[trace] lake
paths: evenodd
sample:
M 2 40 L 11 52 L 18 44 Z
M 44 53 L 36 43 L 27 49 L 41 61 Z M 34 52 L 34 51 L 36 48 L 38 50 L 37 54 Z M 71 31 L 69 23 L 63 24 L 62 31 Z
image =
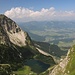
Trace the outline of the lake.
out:
M 27 65 L 31 67 L 32 71 L 37 72 L 35 73 L 40 73 L 45 71 L 46 70 L 50 67 L 50 65 L 38 60 L 32 59 L 28 60 L 25 62 L 25 65 Z

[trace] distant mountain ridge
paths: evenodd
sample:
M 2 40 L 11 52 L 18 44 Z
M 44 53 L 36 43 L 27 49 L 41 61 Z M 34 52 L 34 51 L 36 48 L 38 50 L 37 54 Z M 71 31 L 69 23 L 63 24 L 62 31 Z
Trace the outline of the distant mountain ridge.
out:
M 27 31 L 32 39 L 33 40 L 37 41 L 44 42 L 52 43 L 57 45 L 64 50 L 66 49 L 67 51 L 73 44 L 74 46 L 75 40 L 75 36 L 74 38 L 75 32 L 75 21 L 30 21 L 32 22 L 27 22 L 19 23 L 17 24 L 21 24 L 19 26 L 25 31 Z
M 47 29 L 52 28 L 57 28 L 55 29 L 62 28 L 69 28 L 73 27 L 71 28 L 75 27 L 75 21 L 32 21 L 28 22 L 18 23 L 19 24 L 26 27 L 29 31 L 29 29 L 34 30 L 43 30 L 47 28 Z M 38 25 L 39 25 L 39 26 L 38 27 Z

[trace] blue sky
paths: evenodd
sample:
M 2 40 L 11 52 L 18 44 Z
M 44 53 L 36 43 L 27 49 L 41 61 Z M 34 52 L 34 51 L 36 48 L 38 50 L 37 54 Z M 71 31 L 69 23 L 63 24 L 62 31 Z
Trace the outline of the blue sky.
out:
M 2 13 L 5 14 L 5 12 L 10 11 L 13 7 L 15 11 L 17 10 L 15 8 L 21 8 L 21 11 L 22 9 L 25 8 L 25 11 L 27 11 L 26 8 L 35 12 L 38 11 L 38 12 L 41 12 L 42 9 L 44 8 L 44 9 L 48 9 L 48 10 L 53 7 L 55 12 L 57 11 L 58 13 L 61 11 L 64 13 L 66 11 L 72 12 L 74 14 L 75 11 L 75 0 L 0 0 L 0 13 Z M 6 14 L 9 18 L 11 15 L 8 15 L 8 13 Z M 34 13 L 35 15 L 36 13 Z M 13 19 L 15 19 L 15 17 Z M 57 13 L 55 14 L 56 15 Z M 27 18 L 28 19 L 28 17 Z M 19 13 L 20 14 L 20 13 Z M 45 14 L 45 13 L 44 13 Z M 29 14 L 30 15 L 30 14 Z M 13 15 L 14 16 L 14 15 Z M 12 17 L 11 17 L 12 18 Z M 31 18 L 31 17 L 30 18 Z M 35 18 L 35 17 L 34 17 Z M 23 19 L 24 19 L 24 18 Z M 30 21 L 30 20 L 29 21 Z

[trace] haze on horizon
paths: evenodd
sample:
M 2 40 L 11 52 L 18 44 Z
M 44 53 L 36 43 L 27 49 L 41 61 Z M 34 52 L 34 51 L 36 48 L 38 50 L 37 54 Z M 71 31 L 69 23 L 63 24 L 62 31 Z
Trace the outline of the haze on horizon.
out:
M 74 10 L 75 4 L 75 0 L 62 0 L 64 1 L 60 0 L 42 0 L 44 1 L 38 0 L 39 1 L 35 0 L 20 0 L 16 1 L 18 0 L 13 0 L 9 1 L 9 0 L 8 1 L 2 0 L 0 0 L 0 9 L 1 9 L 0 13 L 3 14 L 4 14 L 14 20 L 18 22 L 22 22 L 35 21 L 65 21 L 63 20 L 68 21 L 74 21 L 75 19 L 75 8 Z

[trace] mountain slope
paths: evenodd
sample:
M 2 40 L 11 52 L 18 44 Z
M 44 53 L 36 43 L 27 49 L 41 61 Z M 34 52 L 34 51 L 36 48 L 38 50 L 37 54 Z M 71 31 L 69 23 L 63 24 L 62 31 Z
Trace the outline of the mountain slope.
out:
M 65 59 L 56 66 L 49 75 L 75 75 L 75 66 L 74 68 L 75 64 L 75 44 L 69 51 Z
M 10 68 L 11 68 L 12 71 L 17 71 L 17 69 L 21 68 L 21 67 L 25 65 L 23 64 L 27 61 L 25 60 L 30 60 L 30 58 L 32 59 L 36 59 L 41 61 L 45 63 L 49 63 L 51 66 L 51 64 L 54 65 L 55 63 L 52 57 L 51 56 L 47 57 L 47 56 L 42 54 L 37 50 L 28 34 L 21 29 L 14 21 L 4 15 L 0 15 L 0 65 L 1 65 L 2 65 L 3 69 L 3 71 L 1 67 L 1 66 L 0 67 L 1 73 L 7 74 L 8 73 L 6 69 L 6 65 L 7 66 Z M 8 66 L 9 64 L 10 66 L 10 67 Z
M 29 36 L 26 32 L 22 31 L 21 28 L 19 28 L 17 24 L 9 18 L 4 15 L 0 15 L 0 48 L 1 46 L 0 50 L 2 51 L 1 54 L 2 55 L 5 56 L 3 55 L 8 54 L 8 56 L 10 52 L 11 56 L 12 54 L 14 58 L 18 58 L 14 55 L 18 55 L 19 58 L 22 59 L 21 57 L 24 57 L 22 56 L 23 54 L 22 55 L 23 51 L 25 53 L 28 49 L 29 48 L 30 48 L 32 49 L 30 52 L 30 49 L 29 52 L 33 54 L 34 54 L 36 51 L 37 53 L 37 51 L 31 48 L 34 46 L 33 45 Z M 19 49 L 22 48 L 22 51 Z M 13 50 L 14 52 L 15 53 L 12 52 Z M 3 58 L 1 55 L 2 58 L 3 60 Z M 34 50 L 35 51 L 33 51 L 32 51 L 33 50 Z M 6 52 L 7 50 L 7 54 Z M 32 53 L 32 52 L 34 52 L 34 53 Z

